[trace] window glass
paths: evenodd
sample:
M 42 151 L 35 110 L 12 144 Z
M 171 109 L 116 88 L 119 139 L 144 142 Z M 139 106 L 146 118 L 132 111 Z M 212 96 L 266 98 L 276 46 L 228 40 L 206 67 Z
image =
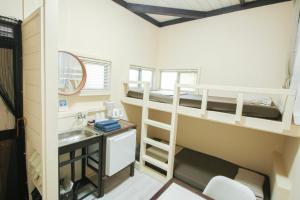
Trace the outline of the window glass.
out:
M 189 70 L 185 71 L 181 70 L 173 70 L 171 71 L 163 71 L 161 72 L 160 89 L 165 90 L 174 90 L 175 84 L 177 83 L 182 84 L 193 85 L 197 84 L 197 80 L 198 72 L 195 70 Z M 188 88 L 181 88 L 182 91 L 194 91 L 194 89 Z
M 135 69 L 129 69 L 129 81 L 139 81 L 139 70 Z M 138 85 L 133 83 L 131 83 L 130 82 L 129 87 L 138 87 Z
M 153 74 L 153 70 L 141 67 L 134 66 L 129 69 L 129 81 L 133 81 L 148 82 L 150 83 L 150 87 L 152 87 Z M 130 83 L 128 87 L 139 88 L 143 86 L 140 84 Z
M 139 81 L 139 70 L 134 69 L 130 69 L 129 72 L 129 80 L 132 81 Z
M 101 90 L 105 89 L 105 65 L 90 63 L 85 63 L 87 75 L 87 77 L 84 89 L 91 90 Z
M 161 72 L 160 88 L 164 90 L 174 90 L 175 85 L 177 82 L 177 74 L 179 73 L 175 72 Z
M 86 82 L 80 94 L 84 96 L 105 95 L 104 93 L 108 94 L 110 92 L 111 82 L 111 62 L 95 58 L 85 57 L 83 57 L 79 56 L 79 58 L 83 63 L 85 65 L 86 73 Z
M 180 84 L 184 84 L 193 85 L 197 83 L 197 74 L 194 72 L 181 72 L 180 75 L 179 82 Z
M 197 73 L 193 72 L 180 72 L 179 77 L 179 83 L 182 84 L 193 85 L 197 84 Z M 182 91 L 194 91 L 194 89 L 190 88 L 181 88 Z
M 149 70 L 141 70 L 141 81 L 145 82 L 149 82 L 150 83 L 150 87 L 152 87 L 152 76 L 153 72 Z

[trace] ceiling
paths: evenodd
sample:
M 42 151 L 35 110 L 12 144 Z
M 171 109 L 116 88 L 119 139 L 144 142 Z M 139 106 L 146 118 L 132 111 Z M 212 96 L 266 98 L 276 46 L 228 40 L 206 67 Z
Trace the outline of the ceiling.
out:
M 228 13 L 272 4 L 277 3 L 284 2 L 290 0 L 112 0 L 127 9 L 155 25 L 161 27 L 189 21 Z
M 208 11 L 221 8 L 224 7 L 240 4 L 240 0 L 125 0 L 126 2 L 131 3 L 142 4 L 147 5 L 158 6 L 174 8 L 181 9 L 193 10 L 204 11 Z M 246 0 L 246 2 L 249 2 L 249 0 Z M 250 1 L 254 1 L 255 0 L 250 0 Z
M 163 15 L 151 14 L 147 14 L 147 15 L 160 22 L 163 22 L 176 19 L 181 18 L 179 17 L 173 16 Z
M 240 0 L 125 0 L 126 2 L 131 3 L 147 5 L 155 6 L 172 8 L 189 10 L 204 11 L 209 11 L 222 8 L 240 4 Z M 157 15 L 147 14 L 149 15 L 160 22 L 169 21 L 169 20 L 179 18 L 179 17 L 170 16 L 162 15 Z M 256 1 L 254 0 L 245 0 L 245 2 Z

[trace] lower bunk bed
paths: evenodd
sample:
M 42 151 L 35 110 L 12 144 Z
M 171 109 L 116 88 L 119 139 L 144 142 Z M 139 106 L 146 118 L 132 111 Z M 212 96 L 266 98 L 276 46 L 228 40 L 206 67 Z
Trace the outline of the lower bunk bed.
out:
M 190 149 L 177 146 L 174 167 L 174 178 L 178 179 L 183 182 L 201 191 L 203 191 L 206 186 L 210 180 L 214 177 L 219 175 L 227 177 L 232 179 L 236 179 L 242 177 L 239 175 L 246 171 L 255 174 L 254 176 L 258 176 L 263 177 L 263 180 L 261 188 L 255 184 L 249 185 L 259 200 L 270 200 L 271 198 L 269 177 L 266 175 L 243 167 L 230 162 L 210 155 L 195 151 Z M 149 145 L 147 148 L 147 153 L 156 158 L 162 161 L 167 162 L 167 158 L 164 152 L 156 148 Z M 151 164 L 146 162 L 146 166 L 147 166 L 157 171 L 162 174 L 166 174 L 167 173 Z M 139 147 L 137 147 L 136 156 L 136 160 L 139 161 Z M 252 180 L 254 183 L 256 182 L 252 176 Z

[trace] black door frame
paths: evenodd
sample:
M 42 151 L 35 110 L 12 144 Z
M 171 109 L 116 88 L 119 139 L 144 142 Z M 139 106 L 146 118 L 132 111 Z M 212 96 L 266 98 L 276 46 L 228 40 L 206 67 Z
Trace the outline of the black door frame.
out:
M 13 27 L 14 37 L 13 39 L 6 38 L 4 39 L 0 37 L 0 47 L 4 48 L 8 48 L 13 50 L 13 69 L 14 73 L 13 76 L 14 82 L 14 102 L 15 128 L 8 130 L 0 131 L 0 141 L 7 140 L 16 140 L 17 172 L 17 186 L 16 184 L 17 190 L 14 192 L 18 192 L 20 200 L 27 200 L 29 196 L 28 195 L 27 181 L 26 164 L 25 136 L 25 131 L 23 115 L 23 75 L 22 52 L 22 32 L 21 27 L 22 21 L 18 21 L 13 19 L 4 20 L 3 21 L 1 16 L 0 21 L 1 23 Z

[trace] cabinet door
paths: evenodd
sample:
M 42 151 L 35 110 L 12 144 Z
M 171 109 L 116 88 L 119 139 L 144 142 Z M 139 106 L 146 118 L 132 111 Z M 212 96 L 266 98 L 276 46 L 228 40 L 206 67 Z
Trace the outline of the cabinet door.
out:
M 106 163 L 106 175 L 111 176 L 116 173 L 128 166 L 133 162 L 135 161 L 136 138 L 136 130 L 134 129 L 129 131 L 128 131 L 118 135 L 112 137 L 108 137 L 107 139 L 106 154 L 107 152 Z

